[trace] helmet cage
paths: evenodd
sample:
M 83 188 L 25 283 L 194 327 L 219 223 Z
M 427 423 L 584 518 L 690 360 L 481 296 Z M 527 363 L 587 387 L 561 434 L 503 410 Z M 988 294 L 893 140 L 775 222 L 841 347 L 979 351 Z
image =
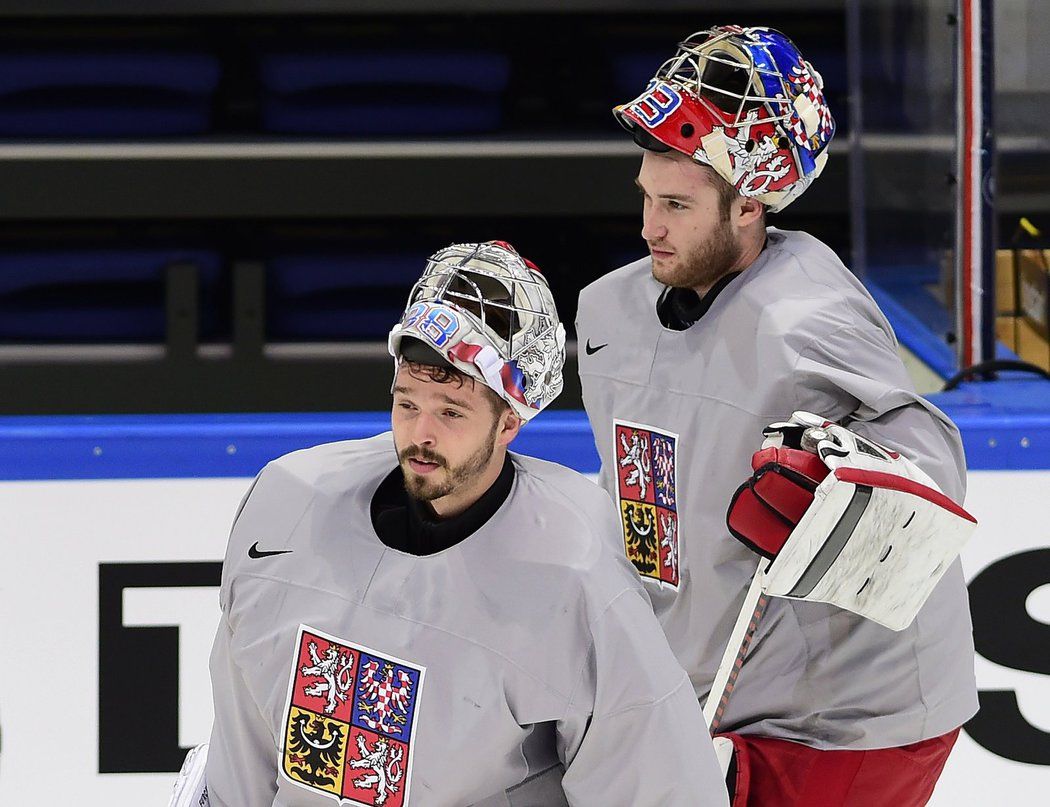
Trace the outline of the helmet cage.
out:
M 545 280 L 532 270 L 525 270 L 531 275 L 511 278 L 478 265 L 477 259 L 482 243 L 471 254 L 449 261 L 435 257 L 429 261 L 423 276 L 414 285 L 409 295 L 408 308 L 419 302 L 440 301 L 476 318 L 504 361 L 512 360 L 557 328 L 557 317 L 529 302 L 540 296 L 540 288 L 550 294 Z M 493 299 L 492 286 L 502 289 L 504 300 Z M 481 285 L 490 286 L 483 292 Z M 470 266 L 464 265 L 473 260 Z
M 491 387 L 523 420 L 530 420 L 562 391 L 565 337 L 547 281 L 535 267 L 502 242 L 452 245 L 430 257 L 423 274 L 411 289 L 404 316 L 390 333 L 389 348 L 398 365 L 401 339 L 406 335 L 423 341 L 457 369 Z
M 803 193 L 823 169 L 835 125 L 822 93 L 822 79 L 786 36 L 771 29 L 727 26 L 696 32 L 680 43 L 674 56 L 661 64 L 643 95 L 614 109 L 617 120 L 631 132 L 637 144 L 655 151 L 677 150 L 712 168 L 742 195 L 756 198 L 777 212 Z
M 696 32 L 679 44 L 676 55 L 662 64 L 655 77 L 675 84 L 691 92 L 699 99 L 715 107 L 713 111 L 729 126 L 737 126 L 744 122 L 747 112 L 762 105 L 768 105 L 767 121 L 776 122 L 788 120 L 791 116 L 791 107 L 784 96 L 769 95 L 766 81 L 776 85 L 782 84 L 782 75 L 776 67 L 769 68 L 757 64 L 752 53 L 739 47 L 733 40 L 735 34 L 731 29 Z M 734 99 L 736 104 L 726 104 L 724 99 Z M 775 114 L 776 109 L 782 110 L 782 114 Z

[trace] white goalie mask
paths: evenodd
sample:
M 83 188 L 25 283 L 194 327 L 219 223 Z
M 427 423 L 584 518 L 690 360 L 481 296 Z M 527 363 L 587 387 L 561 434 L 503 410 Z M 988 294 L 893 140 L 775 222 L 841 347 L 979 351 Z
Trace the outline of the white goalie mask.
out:
M 451 245 L 431 256 L 419 281 L 412 288 L 403 318 L 389 333 L 388 348 L 395 361 L 395 374 L 402 355 L 402 341 L 406 336 L 424 343 L 452 366 L 489 387 L 526 422 L 553 401 L 562 390 L 565 353 L 565 330 L 559 319 L 548 283 L 535 265 L 520 256 L 509 243 L 499 241 Z

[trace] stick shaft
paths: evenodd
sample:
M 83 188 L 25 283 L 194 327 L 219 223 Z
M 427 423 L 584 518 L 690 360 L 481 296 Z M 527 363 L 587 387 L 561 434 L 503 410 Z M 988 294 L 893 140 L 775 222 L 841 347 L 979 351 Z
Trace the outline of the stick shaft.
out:
M 712 734 L 716 733 L 720 725 L 744 660 L 748 652 L 751 642 L 768 604 L 769 597 L 761 592 L 765 578 L 764 569 L 760 566 L 753 577 L 745 597 L 719 667 L 716 673 L 708 699 L 703 710 L 705 719 Z

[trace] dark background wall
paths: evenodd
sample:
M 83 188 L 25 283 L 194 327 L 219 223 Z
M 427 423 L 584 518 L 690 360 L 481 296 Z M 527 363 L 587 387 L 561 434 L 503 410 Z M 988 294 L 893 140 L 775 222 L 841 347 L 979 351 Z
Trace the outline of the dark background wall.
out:
M 841 0 L 761 0 L 751 4 L 621 0 L 502 2 L 375 0 L 102 2 L 0 2 L 0 383 L 0 413 L 60 413 L 338 410 L 385 408 L 389 365 L 382 343 L 427 255 L 450 242 L 505 238 L 544 268 L 571 333 L 578 289 L 611 268 L 643 255 L 638 200 L 632 181 L 640 153 L 612 120 L 609 107 L 635 96 L 677 41 L 692 31 L 720 23 L 765 24 L 785 30 L 822 73 L 839 128 L 828 169 L 810 191 L 773 223 L 808 229 L 850 259 L 849 86 L 845 5 Z M 906 38 L 911 75 L 877 52 L 861 62 L 867 84 L 885 93 L 886 121 L 899 123 L 916 114 L 894 96 L 935 57 Z M 943 227 L 943 211 L 915 217 L 913 196 L 891 183 L 874 201 L 895 212 L 901 240 L 923 242 L 930 226 Z M 867 140 L 869 156 L 894 152 L 893 171 L 914 175 L 928 162 L 922 150 L 892 137 Z M 1004 198 L 1031 176 L 1005 157 Z M 580 405 L 571 384 L 559 405 Z M 937 180 L 928 191 L 934 202 L 946 193 Z

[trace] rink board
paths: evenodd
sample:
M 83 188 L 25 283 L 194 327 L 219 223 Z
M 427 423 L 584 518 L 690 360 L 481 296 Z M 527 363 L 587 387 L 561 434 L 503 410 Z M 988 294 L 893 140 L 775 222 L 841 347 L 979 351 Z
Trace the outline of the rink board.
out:
M 229 523 L 251 477 L 269 459 L 303 446 L 376 434 L 389 426 L 386 414 L 353 415 L 64 418 L 0 418 L 0 550 L 0 647 L 0 804 L 48 805 L 71 799 L 78 805 L 163 804 L 183 749 L 207 738 L 211 716 L 207 658 L 217 616 L 217 584 Z M 971 469 L 967 505 L 982 525 L 963 555 L 980 651 L 975 663 L 984 706 L 971 732 L 963 732 L 934 799 L 935 806 L 1019 803 L 1050 788 L 1050 476 L 1050 417 L 1034 411 L 1006 415 L 956 399 L 942 402 L 963 429 Z M 526 428 L 514 449 L 595 473 L 598 463 L 585 418 L 579 413 L 548 413 Z

